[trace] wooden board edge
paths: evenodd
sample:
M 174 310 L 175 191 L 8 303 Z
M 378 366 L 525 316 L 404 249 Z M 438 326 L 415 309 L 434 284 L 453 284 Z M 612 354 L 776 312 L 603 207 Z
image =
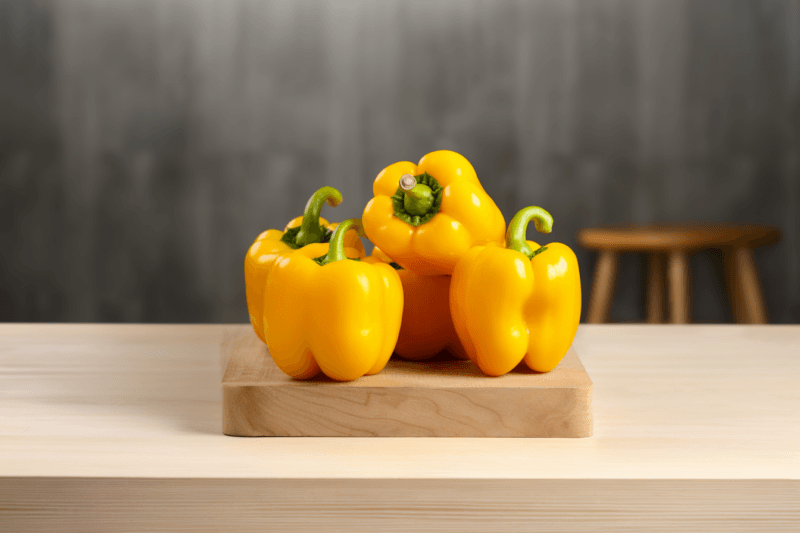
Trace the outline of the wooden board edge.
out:
M 266 422 L 258 429 L 254 429 L 249 421 L 240 419 L 242 413 L 252 411 L 242 405 L 263 403 L 260 397 L 263 394 L 259 386 L 232 384 L 223 384 L 223 434 L 235 437 L 274 437 L 278 436 L 291 437 L 297 436 L 314 437 L 356 437 L 360 435 L 348 435 L 331 430 L 318 432 L 302 432 L 294 434 L 271 430 Z M 569 414 L 570 424 L 561 432 L 544 435 L 534 433 L 526 435 L 496 434 L 476 434 L 456 435 L 449 434 L 436 435 L 437 438 L 587 438 L 594 435 L 594 418 L 591 406 L 593 393 L 593 384 L 584 387 L 576 388 L 564 388 L 574 393 L 576 406 Z M 415 433 L 412 429 L 402 433 L 371 435 L 379 437 L 430 437 L 430 433 Z M 359 391 L 365 394 L 371 393 L 368 387 Z M 446 390 L 452 393 L 452 388 Z

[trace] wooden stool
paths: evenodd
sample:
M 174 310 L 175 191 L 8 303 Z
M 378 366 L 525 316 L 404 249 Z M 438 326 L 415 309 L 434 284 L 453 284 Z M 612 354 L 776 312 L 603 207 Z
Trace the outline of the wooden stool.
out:
M 753 257 L 752 248 L 772 243 L 780 239 L 781 233 L 777 227 L 770 226 L 711 223 L 677 225 L 636 225 L 620 227 L 592 228 L 581 230 L 576 237 L 583 247 L 600 251 L 595 269 L 587 317 L 587 323 L 603 323 L 608 321 L 617 275 L 619 252 L 649 253 L 648 282 L 647 323 L 661 323 L 665 297 L 664 284 L 665 271 L 669 283 L 667 295 L 671 323 L 688 323 L 690 312 L 688 254 L 704 249 L 720 249 L 724 252 L 727 283 L 734 320 L 739 323 L 762 324 L 768 322 L 762 291 Z

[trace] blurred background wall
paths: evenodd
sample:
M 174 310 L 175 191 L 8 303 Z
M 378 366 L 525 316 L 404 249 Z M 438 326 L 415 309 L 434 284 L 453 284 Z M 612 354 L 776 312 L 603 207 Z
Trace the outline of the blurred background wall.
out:
M 555 216 L 554 239 L 572 245 L 579 255 L 586 308 L 595 257 L 577 246 L 573 235 L 582 227 L 613 223 L 686 220 L 742 221 L 778 224 L 785 233 L 780 244 L 755 251 L 772 322 L 800 322 L 800 1 L 651 0 L 431 1 L 390 0 L 367 2 L 196 0 L 0 0 L 0 321 L 247 322 L 242 262 L 250 242 L 265 228 L 279 228 L 300 213 L 310 193 L 326 184 L 342 190 L 343 205 L 322 210 L 334 220 L 358 216 L 371 195 L 371 181 L 384 166 L 438 149 L 454 149 L 467 157 L 508 220 L 521 207 L 540 204 Z M 703 252 L 692 258 L 693 318 L 699 321 L 730 321 L 720 260 Z M 634 255 L 623 257 L 612 320 L 643 319 L 644 262 Z

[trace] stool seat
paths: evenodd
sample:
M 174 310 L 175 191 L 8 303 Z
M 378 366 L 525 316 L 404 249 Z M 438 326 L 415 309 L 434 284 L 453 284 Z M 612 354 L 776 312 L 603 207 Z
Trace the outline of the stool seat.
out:
M 728 289 L 734 320 L 740 323 L 767 323 L 767 316 L 761 287 L 751 248 L 773 243 L 781 239 L 781 230 L 775 226 L 713 222 L 676 224 L 641 224 L 611 227 L 587 228 L 578 232 L 577 239 L 580 245 L 600 252 L 595 270 L 587 318 L 588 323 L 602 323 L 608 320 L 617 276 L 619 252 L 647 253 L 649 257 L 648 278 L 648 303 L 647 322 L 661 323 L 665 298 L 664 283 L 665 273 L 670 285 L 666 295 L 670 310 L 670 322 L 685 323 L 689 321 L 689 269 L 688 254 L 703 249 L 721 249 L 725 255 L 725 266 Z
M 704 223 L 669 224 L 641 224 L 612 227 L 589 228 L 581 230 L 577 236 L 578 242 L 583 246 L 590 249 L 609 249 L 638 252 L 651 250 L 666 251 L 675 249 L 694 250 L 730 246 L 743 246 L 752 248 L 773 243 L 781 238 L 781 230 L 775 226 L 706 222 Z

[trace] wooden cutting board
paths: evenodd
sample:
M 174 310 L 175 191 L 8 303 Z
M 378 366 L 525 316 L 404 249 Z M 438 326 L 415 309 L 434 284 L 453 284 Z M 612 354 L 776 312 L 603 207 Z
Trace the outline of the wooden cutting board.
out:
M 383 372 L 345 383 L 335 382 L 324 376 L 307 381 L 294 380 L 281 372 L 250 326 L 233 329 L 223 345 L 224 369 L 223 384 L 223 430 L 226 435 L 242 436 L 517 437 L 587 437 L 592 435 L 591 395 L 593 384 L 572 347 L 558 366 L 550 373 L 535 373 L 522 365 L 507 375 L 493 378 L 485 376 L 470 362 L 443 356 L 429 362 L 412 362 L 393 357 Z

